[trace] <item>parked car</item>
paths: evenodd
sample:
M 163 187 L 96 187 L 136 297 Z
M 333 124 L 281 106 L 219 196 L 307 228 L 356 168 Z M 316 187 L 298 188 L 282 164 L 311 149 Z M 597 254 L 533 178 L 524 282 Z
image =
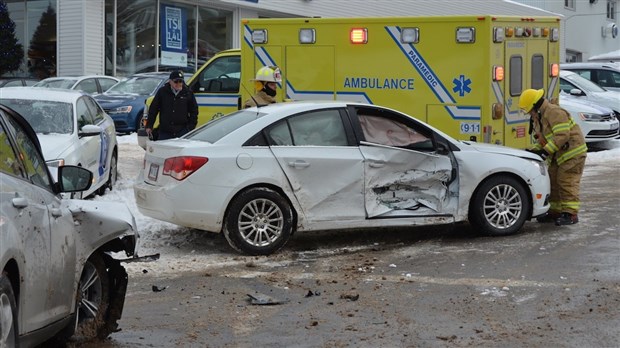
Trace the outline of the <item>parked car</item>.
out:
M 566 70 L 560 70 L 560 91 L 591 102 L 611 108 L 614 112 L 616 118 L 620 120 L 620 92 L 606 90 L 598 85 L 574 72 Z
M 138 209 L 144 215 L 183 226 L 215 232 L 223 232 L 233 249 L 249 254 L 270 254 L 281 248 L 295 231 L 445 224 L 468 220 L 478 231 L 492 235 L 507 235 L 518 232 L 526 220 L 548 211 L 549 180 L 544 162 L 538 156 L 522 150 L 487 144 L 457 141 L 440 131 L 409 116 L 387 108 L 364 104 L 326 101 L 322 102 L 291 102 L 241 110 L 210 122 L 180 138 L 148 143 L 143 167 L 133 187 Z
M 52 338 L 60 342 L 75 334 L 87 338 L 103 338 L 115 331 L 122 312 L 128 280 L 126 270 L 111 253 L 125 252 L 128 257 L 134 255 L 137 239 L 135 220 L 128 208 L 123 203 L 61 199 L 60 192 L 73 192 L 89 189 L 93 176 L 87 169 L 75 166 L 61 166 L 57 168 L 58 183 L 54 183 L 50 172 L 45 164 L 37 136 L 26 120 L 9 108 L 0 105 L 0 218 L 0 268 L 0 347 L 33 346 L 59 346 L 55 343 L 42 344 Z
M 135 74 L 123 80 L 104 93 L 95 97 L 104 109 L 114 120 L 117 132 L 130 133 L 135 131 L 140 128 L 140 123 L 145 105 L 145 101 L 149 96 L 153 96 L 157 91 L 169 78 L 169 72 L 156 72 L 152 73 L 145 73 Z
M 33 127 L 42 145 L 44 157 L 49 167 L 54 168 L 64 165 L 75 165 L 84 167 L 94 174 L 93 182 L 90 188 L 79 193 L 78 197 L 86 197 L 94 193 L 104 194 L 107 189 L 113 190 L 117 177 L 118 145 L 113 121 L 103 110 L 93 98 L 84 92 L 78 91 L 50 89 L 43 90 L 35 87 L 15 87 L 0 89 L 0 102 L 12 108 L 24 116 Z
M 120 80 L 112 76 L 96 75 L 86 75 L 88 76 L 70 77 L 52 77 L 44 79 L 35 84 L 34 87 L 54 88 L 67 89 L 80 90 L 92 95 L 102 94 Z
M 571 63 L 561 64 L 561 69 L 572 71 L 589 80 L 608 90 L 616 91 L 620 92 L 620 62 L 583 62 L 579 63 Z
M 16 77 L 12 77 L 10 78 L 0 78 L 0 88 L 7 87 L 32 86 L 40 80 L 34 78 L 30 78 L 22 77 L 23 78 Z
M 570 113 L 572 118 L 580 127 L 587 143 L 591 143 L 618 138 L 619 133 L 619 126 L 620 122 L 615 116 L 613 110 L 604 106 L 589 102 L 562 92 L 559 98 L 559 105 Z

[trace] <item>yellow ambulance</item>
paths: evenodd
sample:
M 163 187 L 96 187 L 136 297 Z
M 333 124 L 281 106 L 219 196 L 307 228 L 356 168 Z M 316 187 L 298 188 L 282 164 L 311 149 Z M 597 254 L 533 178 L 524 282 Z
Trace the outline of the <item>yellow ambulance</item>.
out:
M 307 100 L 332 99 L 356 101 L 386 106 L 401 111 L 430 124 L 456 138 L 523 148 L 530 146 L 532 139 L 528 132 L 530 117 L 519 112 L 518 97 L 524 88 L 544 89 L 548 98 L 557 98 L 559 91 L 560 21 L 558 17 L 448 16 L 426 17 L 254 19 L 242 19 L 242 38 L 241 49 L 221 52 L 203 66 L 189 81 L 200 107 L 199 124 L 236 110 L 254 93 L 253 77 L 261 66 L 274 65 L 281 68 L 282 81 L 277 98 L 281 100 Z

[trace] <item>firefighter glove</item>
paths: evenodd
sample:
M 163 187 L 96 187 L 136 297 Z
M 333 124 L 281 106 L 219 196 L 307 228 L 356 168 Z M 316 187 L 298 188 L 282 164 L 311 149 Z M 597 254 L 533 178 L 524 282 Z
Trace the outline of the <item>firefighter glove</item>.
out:
M 548 153 L 543 149 L 526 149 L 526 151 L 527 151 L 534 154 L 538 155 L 544 160 L 548 157 Z

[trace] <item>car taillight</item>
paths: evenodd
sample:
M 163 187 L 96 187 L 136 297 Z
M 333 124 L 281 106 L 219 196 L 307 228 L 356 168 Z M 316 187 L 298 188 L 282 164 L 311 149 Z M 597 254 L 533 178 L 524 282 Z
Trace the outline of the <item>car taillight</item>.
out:
M 183 156 L 181 157 L 177 157 L 169 158 L 165 160 L 162 174 L 170 176 L 180 181 L 186 178 L 201 167 L 208 162 L 208 158 L 204 157 L 188 156 Z

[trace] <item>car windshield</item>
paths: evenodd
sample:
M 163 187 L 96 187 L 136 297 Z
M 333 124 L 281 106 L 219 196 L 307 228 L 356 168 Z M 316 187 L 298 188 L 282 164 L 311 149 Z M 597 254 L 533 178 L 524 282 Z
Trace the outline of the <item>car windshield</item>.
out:
M 72 104 L 68 103 L 52 101 L 29 100 L 23 99 L 6 99 L 2 98 L 0 102 L 1 103 L 13 109 L 23 116 L 30 124 L 37 133 L 48 134 L 52 133 L 63 134 L 69 134 L 73 133 L 73 117 Z
M 77 79 L 54 79 L 52 80 L 46 80 L 40 81 L 34 85 L 34 87 L 55 88 L 67 89 L 71 89 L 73 85 L 77 82 Z
M 111 94 L 134 94 L 146 96 L 153 94 L 156 90 L 163 78 L 153 77 L 130 77 L 123 80 L 116 84 L 106 91 L 106 93 Z
M 586 92 L 605 92 L 606 90 L 598 85 L 583 77 L 577 74 L 568 74 L 564 76 L 566 80 L 575 85 L 579 88 Z
M 233 131 L 251 122 L 264 115 L 264 113 L 258 113 L 254 111 L 241 110 L 211 121 L 194 131 L 186 135 L 184 138 L 194 140 L 212 143 L 216 142 Z

